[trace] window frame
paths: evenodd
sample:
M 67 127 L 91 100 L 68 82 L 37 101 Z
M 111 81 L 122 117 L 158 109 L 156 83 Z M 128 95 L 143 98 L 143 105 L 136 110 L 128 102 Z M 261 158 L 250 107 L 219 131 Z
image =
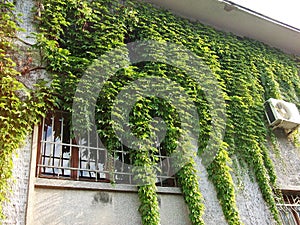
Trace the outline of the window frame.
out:
M 278 203 L 277 206 L 283 225 L 300 225 L 300 189 L 299 191 L 287 190 L 281 190 L 284 203 Z
M 83 146 L 81 146 L 76 143 L 75 138 L 70 139 L 70 143 L 68 144 L 63 142 L 64 137 L 59 137 L 62 139 L 56 143 L 55 139 L 53 139 L 53 133 L 57 132 L 53 122 L 55 119 L 53 115 L 60 114 L 58 113 L 64 114 L 65 112 L 56 110 L 56 111 L 49 113 L 46 118 L 43 119 L 42 123 L 38 126 L 37 143 L 37 153 L 36 162 L 35 169 L 36 167 L 35 176 L 38 178 L 53 178 L 62 180 L 91 181 L 98 182 L 122 184 L 131 185 L 137 185 L 133 181 L 133 173 L 123 173 L 129 176 L 131 180 L 128 182 L 117 181 L 116 177 L 117 175 L 121 176 L 123 171 L 120 172 L 116 171 L 110 171 L 110 169 L 101 171 L 102 170 L 92 170 L 92 172 L 100 172 L 105 174 L 104 178 L 97 179 L 97 177 L 95 174 L 95 179 L 87 178 L 80 176 L 81 170 L 85 172 L 89 170 L 80 167 L 80 157 L 81 151 L 78 149 Z M 44 163 L 46 155 L 45 154 L 47 144 L 49 144 L 56 149 L 56 145 L 64 145 L 69 146 L 70 150 L 70 157 L 69 159 L 70 167 L 61 168 L 61 167 L 53 165 L 52 166 L 48 166 Z M 158 181 L 156 186 L 167 187 L 171 187 L 178 188 L 178 184 L 175 176 L 164 176 L 161 174 L 157 176 Z M 162 165 L 162 161 L 166 159 L 167 165 L 168 173 L 172 170 L 170 164 L 171 166 L 171 158 L 168 156 L 158 155 L 160 165 Z M 44 168 L 49 168 L 53 170 L 70 170 L 70 175 L 60 175 L 64 172 L 58 173 L 53 172 L 52 175 L 46 173 Z M 45 127 L 52 127 L 51 135 L 53 140 L 49 142 L 45 137 Z M 52 125 L 46 124 L 46 119 L 49 119 L 49 115 L 51 115 Z M 107 160 L 104 164 L 109 167 L 111 161 Z M 104 154 L 106 154 L 108 150 L 102 150 L 101 148 L 97 148 L 96 151 L 106 151 Z M 114 152 L 114 154 L 117 152 L 123 155 L 124 151 L 123 150 L 119 151 L 118 150 Z M 56 156 L 55 149 L 52 158 L 54 160 Z M 114 168 L 117 160 L 113 160 Z M 60 160 L 62 157 L 62 149 L 60 153 Z M 64 129 L 64 124 L 61 124 L 62 128 L 60 129 Z M 47 156 L 49 161 L 52 156 Z M 124 161 L 120 160 L 123 167 Z M 94 147 L 89 146 L 89 150 Z M 105 160 L 109 158 L 107 154 Z M 160 155 L 162 151 L 158 151 Z M 110 177 L 113 176 L 113 179 Z

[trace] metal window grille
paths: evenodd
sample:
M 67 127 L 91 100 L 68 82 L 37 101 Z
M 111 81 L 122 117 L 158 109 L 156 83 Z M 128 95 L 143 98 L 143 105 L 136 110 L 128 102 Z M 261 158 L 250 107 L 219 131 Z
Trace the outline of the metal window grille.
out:
M 122 146 L 110 153 L 104 148 L 100 146 L 100 142 L 97 133 L 89 132 L 86 138 L 78 139 L 72 138 L 72 134 L 69 126 L 71 117 L 69 113 L 61 112 L 56 112 L 44 118 L 39 130 L 39 144 L 37 168 L 37 173 L 39 177 L 80 180 L 104 182 L 111 182 L 135 185 L 134 176 L 131 169 L 132 161 L 131 153 L 126 148 Z M 162 148 L 158 145 L 158 165 L 160 168 L 157 172 L 157 186 L 177 187 L 176 179 L 173 175 L 173 171 L 172 167 L 171 158 L 167 156 Z
M 277 206 L 279 210 L 280 215 L 283 225 L 300 225 L 300 195 L 294 194 L 283 194 L 284 203 L 282 204 L 277 204 Z

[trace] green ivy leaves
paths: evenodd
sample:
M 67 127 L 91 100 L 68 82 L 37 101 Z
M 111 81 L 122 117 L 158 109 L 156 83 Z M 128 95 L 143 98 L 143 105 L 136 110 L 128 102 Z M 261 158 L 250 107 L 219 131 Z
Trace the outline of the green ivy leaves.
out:
M 210 165 L 208 168 L 209 177 L 212 181 L 216 189 L 218 198 L 222 207 L 223 212 L 228 224 L 232 225 L 236 225 L 241 224 L 236 204 L 235 198 L 235 194 L 233 182 L 230 172 L 232 171 L 230 167 L 231 161 L 225 148 L 226 144 L 224 142 L 223 148 L 218 154 L 214 161 Z
M 14 13 L 14 5 L 8 1 L 0 2 L 0 219 L 4 218 L 2 211 L 2 203 L 7 200 L 7 193 L 10 188 L 8 184 L 8 179 L 11 178 L 13 165 L 12 164 L 12 155 L 17 148 L 22 144 L 25 138 L 30 132 L 34 123 L 37 123 L 47 110 L 53 106 L 54 100 L 53 93 L 46 86 L 44 82 L 41 82 L 35 85 L 35 89 L 31 90 L 25 87 L 22 83 L 18 81 L 17 76 L 22 76 L 15 68 L 17 64 L 11 57 L 16 54 L 14 44 L 16 33 L 19 29 L 16 23 L 17 19 Z
M 270 207 L 275 219 L 279 222 L 278 215 L 274 200 L 273 191 L 276 187 L 276 177 L 272 162 L 269 157 L 266 140 L 269 133 L 263 111 L 263 102 L 270 97 L 285 99 L 299 104 L 300 90 L 300 82 L 297 65 L 292 57 L 253 40 L 238 38 L 230 34 L 216 31 L 212 28 L 177 17 L 170 12 L 155 8 L 148 4 L 128 0 L 122 4 L 118 1 L 99 0 L 90 2 L 75 0 L 43 0 L 44 9 L 40 22 L 40 30 L 37 47 L 41 49 L 49 72 L 53 74 L 52 86 L 61 108 L 70 110 L 76 86 L 85 69 L 97 58 L 113 48 L 133 41 L 150 39 L 177 43 L 184 46 L 196 54 L 206 63 L 221 85 L 227 105 L 227 128 L 224 140 L 216 140 L 223 144 L 212 164 L 207 167 L 209 177 L 214 184 L 225 216 L 229 224 L 241 224 L 236 204 L 230 157 L 236 156 L 243 165 L 247 165 L 255 176 L 265 200 Z M 118 92 L 131 81 L 147 75 L 169 78 L 181 85 L 196 105 L 199 115 L 199 153 L 204 152 L 211 130 L 211 114 L 207 100 L 203 92 L 189 76 L 179 69 L 162 63 L 144 62 L 119 70 L 115 77 L 109 80 L 100 94 L 96 110 L 96 118 L 100 135 L 111 149 L 120 145 L 111 127 L 112 123 L 110 116 L 112 106 Z M 135 106 L 132 112 L 130 123 L 136 134 L 146 139 L 149 131 L 149 122 L 155 113 L 163 117 L 168 125 L 169 132 L 164 143 L 166 149 L 172 152 L 178 144 L 177 135 L 182 131 L 176 118 L 176 110 L 166 103 L 155 99 L 141 99 Z M 193 224 L 203 224 L 202 216 L 204 208 L 192 157 L 177 174 L 186 201 L 190 210 L 190 217 Z M 146 150 L 141 149 L 136 160 L 137 165 L 146 167 L 151 176 L 140 177 L 140 179 L 149 179 L 149 185 L 139 187 L 140 208 L 143 224 L 159 224 L 159 217 L 155 181 L 151 168 L 153 162 L 146 160 Z M 205 76 L 205 71 L 199 71 L 199 76 Z M 160 55 L 159 50 L 153 54 Z M 182 61 L 187 60 L 182 55 Z

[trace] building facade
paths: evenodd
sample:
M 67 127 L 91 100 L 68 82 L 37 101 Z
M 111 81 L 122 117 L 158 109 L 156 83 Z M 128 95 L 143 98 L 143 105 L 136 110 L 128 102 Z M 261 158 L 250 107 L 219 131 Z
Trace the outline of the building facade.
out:
M 26 224 L 30 225 L 49 224 L 106 224 L 113 225 L 142 224 L 138 209 L 140 204 L 138 199 L 137 188 L 132 178 L 133 176 L 126 167 L 128 163 L 125 151 L 120 150 L 115 158 L 119 158 L 117 162 L 113 160 L 114 168 L 118 168 L 113 175 L 104 161 L 101 161 L 101 157 L 107 158 L 109 154 L 95 143 L 88 144 L 88 148 L 80 143 L 73 140 L 69 133 L 69 127 L 64 124 L 66 117 L 58 113 L 47 118 L 38 126 L 34 127 L 33 133 L 28 135 L 25 145 L 18 150 L 14 160 L 13 180 L 11 182 L 12 191 L 10 195 L 10 201 L 4 204 L 4 213 L 7 217 L 1 223 L 6 224 Z M 277 150 L 269 153 L 274 163 L 277 176 L 278 189 L 282 190 L 284 201 L 277 204 L 283 224 L 300 225 L 300 148 L 295 144 L 298 140 L 290 140 L 290 136 L 285 133 L 283 129 L 279 128 L 273 130 L 278 144 Z M 276 224 L 263 198 L 258 185 L 252 176 L 236 162 L 232 175 L 235 187 L 237 207 L 243 224 Z M 160 216 L 162 225 L 167 224 L 177 225 L 190 224 L 188 208 L 185 203 L 182 193 L 170 171 L 169 158 L 161 152 L 158 157 L 166 170 L 157 176 Z M 227 224 L 214 187 L 210 180 L 200 158 L 195 157 L 199 180 L 199 187 L 204 198 L 205 212 L 203 217 L 205 224 Z M 17 1 L 16 7 L 23 15 L 23 26 L 27 32 L 19 34 L 22 39 L 28 42 L 34 42 L 34 40 L 25 36 L 35 30 L 32 21 L 32 10 L 36 2 L 28 0 L 24 1 Z M 40 74 L 36 74 L 25 82 L 34 83 L 37 78 L 44 76 L 44 71 Z M 181 12 L 175 7 L 174 11 L 185 16 L 192 16 L 185 13 L 186 8 Z M 115 184 L 108 183 L 114 175 Z M 276 40 L 272 45 L 281 44 L 280 40 Z M 281 48 L 285 51 L 290 51 L 289 46 Z M 247 12 L 239 12 L 241 14 L 247 17 Z M 223 25 L 226 31 L 231 29 Z M 234 30 L 235 34 L 240 31 Z M 299 136 L 295 137 L 300 141 Z

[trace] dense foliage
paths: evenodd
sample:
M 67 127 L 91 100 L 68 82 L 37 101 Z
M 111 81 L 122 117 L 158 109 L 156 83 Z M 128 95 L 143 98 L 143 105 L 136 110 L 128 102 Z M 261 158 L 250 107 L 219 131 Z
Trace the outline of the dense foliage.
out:
M 86 68 L 99 56 L 116 47 L 138 40 L 152 40 L 173 42 L 184 46 L 200 57 L 209 67 L 218 80 L 223 89 L 227 105 L 227 127 L 224 141 L 215 160 L 207 167 L 210 179 L 214 183 L 225 217 L 229 224 L 241 224 L 235 200 L 235 192 L 230 168 L 231 162 L 230 157 L 235 155 L 243 165 L 247 165 L 254 174 L 264 197 L 277 221 L 279 220 L 272 189 L 276 189 L 276 178 L 266 145 L 268 131 L 263 110 L 263 102 L 270 97 L 280 98 L 298 103 L 300 88 L 297 66 L 292 57 L 255 41 L 239 38 L 233 35 L 220 32 L 204 25 L 179 18 L 168 12 L 154 8 L 148 4 L 127 1 L 124 5 L 116 1 L 93 1 L 89 3 L 75 0 L 64 1 L 58 0 L 45 0 L 40 23 L 39 45 L 43 50 L 48 64 L 48 70 L 52 72 L 54 80 L 53 85 L 61 100 L 61 108 L 71 110 L 73 96 L 78 80 Z M 118 92 L 130 82 L 147 75 L 166 77 L 180 84 L 190 95 L 198 109 L 200 129 L 199 134 L 199 154 L 204 150 L 211 131 L 209 105 L 199 87 L 184 71 L 163 63 L 144 62 L 119 71 L 114 79 L 109 80 L 106 88 L 101 93 L 97 110 L 100 134 L 112 148 L 119 145 L 113 131 L 109 128 L 111 124 L 110 115 L 113 102 Z M 192 158 L 178 173 L 178 178 L 183 190 L 184 197 L 190 209 L 190 217 L 193 224 L 203 224 L 201 217 L 204 209 Z M 166 103 L 156 100 L 142 99 L 133 111 L 131 122 L 132 126 L 138 124 L 140 131 L 149 132 L 149 121 L 156 115 L 172 115 L 173 108 Z M 152 179 L 151 185 L 139 187 L 139 196 L 142 204 L 140 210 L 144 224 L 159 224 L 159 216 L 154 183 L 156 179 Z M 135 162 L 151 167 L 151 160 L 144 160 L 148 150 L 140 149 L 140 159 Z M 181 130 L 177 123 L 164 116 L 169 130 Z M 176 135 L 170 135 L 168 140 L 164 143 L 171 152 L 174 148 Z M 138 137 L 146 139 L 150 136 L 136 130 Z
M 217 31 L 212 28 L 180 18 L 168 12 L 144 3 L 129 1 L 122 4 L 118 1 L 99 0 L 95 1 L 63 0 L 44 0 L 36 4 L 41 15 L 38 19 L 39 29 L 36 47 L 42 49 L 44 62 L 53 79 L 52 86 L 60 109 L 71 111 L 75 90 L 82 75 L 96 59 L 110 50 L 138 40 L 152 40 L 173 42 L 185 47 L 200 57 L 207 65 L 220 84 L 226 101 L 227 117 L 226 131 L 224 140 L 218 140 L 221 144 L 213 161 L 207 168 L 209 176 L 214 185 L 226 219 L 229 224 L 242 224 L 236 205 L 234 184 L 232 178 L 231 157 L 236 156 L 241 164 L 247 166 L 255 176 L 265 200 L 269 206 L 276 221 L 279 221 L 278 214 L 275 204 L 273 191 L 276 187 L 276 176 L 269 155 L 266 141 L 269 134 L 263 109 L 263 102 L 270 97 L 280 98 L 297 103 L 300 96 L 300 82 L 296 63 L 292 57 L 256 41 L 239 38 L 233 35 Z M 157 76 L 167 78 L 178 83 L 190 96 L 197 108 L 199 116 L 199 156 L 205 149 L 211 131 L 211 115 L 209 103 L 201 89 L 191 77 L 182 70 L 164 63 L 150 62 L 142 62 L 119 70 L 116 75 L 107 81 L 97 100 L 96 117 L 99 133 L 108 148 L 112 149 L 121 145 L 112 130 L 111 112 L 118 92 L 130 82 L 146 76 Z M 10 160 L 11 152 L 24 137 L 31 120 L 22 121 L 31 109 L 26 102 L 22 102 L 15 94 L 10 85 L 3 83 L 7 79 L 15 82 L 13 64 L 6 55 L 7 44 L 3 45 L 1 55 L 9 71 L 5 72 L 0 66 L 1 78 L 1 121 L 1 137 L 12 141 L 14 145 L 9 144 L 9 152 L 3 160 Z M 151 136 L 151 123 L 153 117 L 158 116 L 163 118 L 168 128 L 164 146 L 171 154 L 179 144 L 178 137 L 185 132 L 179 122 L 177 109 L 162 99 L 152 98 L 141 98 L 132 111 L 129 125 L 133 127 L 133 133 L 145 141 Z M 159 212 L 153 168 L 155 160 L 155 149 L 139 148 L 135 160 L 135 164 L 146 168 L 147 173 L 138 179 L 147 179 L 147 185 L 141 185 L 138 192 L 141 203 L 139 210 L 142 216 L 143 224 L 159 224 Z M 192 156 L 177 173 L 185 200 L 189 207 L 192 224 L 204 224 L 202 217 L 204 207 Z M 2 104 L 12 116 L 2 117 Z M 2 133 L 2 124 L 7 124 L 6 131 Z M 10 167 L 4 167 L 1 160 L 1 168 L 10 170 Z M 8 105 L 7 100 L 17 102 Z M 19 82 L 16 88 L 21 88 Z M 11 33 L 16 32 L 13 27 Z M 16 118 L 13 112 L 17 112 Z
M 0 218 L 5 217 L 2 213 L 2 203 L 7 200 L 7 194 L 9 190 L 9 183 L 8 181 L 12 174 L 12 155 L 19 146 L 24 140 L 31 130 L 33 124 L 38 122 L 39 118 L 42 116 L 49 106 L 51 106 L 54 100 L 49 90 L 42 84 L 37 84 L 34 90 L 27 89 L 17 78 L 22 74 L 16 70 L 16 56 L 18 53 L 13 43 L 14 43 L 16 37 L 16 33 L 19 29 L 16 23 L 17 19 L 14 13 L 14 5 L 9 1 L 2 1 L 0 4 L 0 135 Z

